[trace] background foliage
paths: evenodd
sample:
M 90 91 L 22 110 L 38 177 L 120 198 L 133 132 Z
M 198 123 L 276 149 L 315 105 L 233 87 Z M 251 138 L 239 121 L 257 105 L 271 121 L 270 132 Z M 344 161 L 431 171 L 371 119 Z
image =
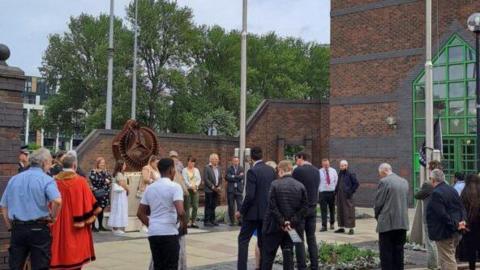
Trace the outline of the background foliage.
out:
M 137 77 L 137 119 L 160 132 L 205 133 L 214 123 L 220 134 L 235 135 L 238 125 L 240 77 L 240 32 L 228 31 L 219 26 L 194 25 L 192 11 L 188 8 L 178 6 L 175 1 L 157 0 L 139 0 L 139 40 L 139 65 Z M 45 52 L 40 70 L 50 87 L 57 89 L 57 94 L 48 100 L 46 114 L 36 121 L 47 130 L 61 130 L 64 134 L 87 133 L 92 129 L 104 127 L 107 77 L 108 15 L 95 16 L 84 14 L 71 18 L 66 32 L 49 36 L 49 45 Z M 250 34 L 248 40 L 248 76 L 247 111 L 249 115 L 264 98 L 297 99 L 321 99 L 328 96 L 329 83 L 328 79 L 330 52 L 328 47 L 312 42 L 306 42 L 296 38 L 281 38 L 273 32 L 265 35 Z M 113 128 L 120 128 L 130 116 L 132 73 L 133 37 L 132 27 L 134 12 L 133 2 L 127 7 L 127 18 L 125 22 L 119 18 L 115 18 L 114 37 L 115 42 L 113 93 Z

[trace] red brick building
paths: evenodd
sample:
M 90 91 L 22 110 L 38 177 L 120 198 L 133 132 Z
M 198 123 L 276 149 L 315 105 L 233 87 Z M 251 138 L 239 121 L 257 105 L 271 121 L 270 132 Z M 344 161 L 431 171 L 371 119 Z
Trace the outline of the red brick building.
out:
M 361 185 L 357 198 L 359 203 L 366 205 L 372 202 L 372 193 L 378 181 L 377 170 L 378 164 L 385 161 L 391 163 L 395 171 L 410 181 L 412 188 L 416 185 L 418 166 L 416 153 L 424 139 L 424 81 L 423 76 L 425 48 L 425 1 L 415 0 L 331 0 L 331 81 L 329 145 L 330 157 L 334 160 L 347 159 L 360 178 Z M 480 11 L 480 0 L 433 0 L 434 85 L 435 115 L 441 115 L 444 139 L 444 166 L 449 176 L 455 171 L 475 172 L 475 127 L 474 90 L 473 64 L 475 60 L 473 35 L 465 28 L 469 14 Z M 396 124 L 387 124 L 389 116 Z

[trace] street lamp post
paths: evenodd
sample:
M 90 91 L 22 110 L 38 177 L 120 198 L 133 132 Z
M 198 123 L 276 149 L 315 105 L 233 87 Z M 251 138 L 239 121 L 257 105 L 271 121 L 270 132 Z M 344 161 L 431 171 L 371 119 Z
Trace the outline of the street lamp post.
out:
M 244 165 L 245 159 L 246 135 L 246 99 L 247 77 L 247 38 L 248 34 L 247 29 L 247 0 L 243 0 L 242 28 L 241 37 L 241 80 L 240 103 L 240 158 L 240 164 Z
M 477 156 L 476 165 L 477 171 L 480 170 L 480 63 L 480 46 L 479 42 L 480 34 L 480 13 L 473 13 L 468 19 L 467 24 L 469 30 L 475 33 L 476 39 L 476 61 L 475 66 L 476 76 L 476 107 L 477 125 L 476 129 L 477 133 L 476 142 Z
M 131 118 L 135 120 L 136 118 L 136 95 L 137 81 L 136 77 L 137 67 L 137 50 L 138 28 L 138 0 L 135 0 L 135 13 L 134 34 L 134 49 L 133 62 L 132 87 L 132 91 Z
M 106 116 L 105 129 L 111 129 L 112 111 L 112 96 L 113 74 L 113 59 L 114 49 L 113 45 L 114 25 L 114 0 L 110 0 L 110 15 L 109 36 L 108 59 L 108 67 L 107 90 L 106 112 Z

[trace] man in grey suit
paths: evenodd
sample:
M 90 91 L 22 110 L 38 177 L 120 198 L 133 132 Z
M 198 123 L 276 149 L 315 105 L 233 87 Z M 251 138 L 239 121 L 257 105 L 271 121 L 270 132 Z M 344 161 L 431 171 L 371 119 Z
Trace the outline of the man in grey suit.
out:
M 374 210 L 377 221 L 377 231 L 379 234 L 379 245 L 381 265 L 381 270 L 404 270 L 404 245 L 406 241 L 406 233 L 409 228 L 408 209 L 408 197 L 409 189 L 408 182 L 403 178 L 393 173 L 391 165 L 384 163 L 379 166 L 379 174 L 381 178 L 379 183 L 375 200 Z
M 205 167 L 204 173 L 205 199 L 205 205 L 204 226 L 208 227 L 215 226 L 219 226 L 215 219 L 215 209 L 217 205 L 217 202 L 221 193 L 222 181 L 222 174 L 221 169 L 219 165 L 219 158 L 217 154 L 214 153 L 209 156 L 210 163 Z

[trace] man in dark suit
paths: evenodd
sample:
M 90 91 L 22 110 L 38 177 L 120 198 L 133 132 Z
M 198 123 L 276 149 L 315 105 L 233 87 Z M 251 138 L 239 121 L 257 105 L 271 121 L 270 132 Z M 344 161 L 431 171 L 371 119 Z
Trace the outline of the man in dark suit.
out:
M 247 173 L 246 194 L 243 202 L 240 211 L 236 213 L 236 217 L 238 218 L 242 217 L 242 224 L 238 239 L 238 253 L 237 270 L 247 270 L 248 250 L 249 242 L 255 230 L 257 230 L 258 245 L 261 253 L 262 253 L 262 230 L 263 220 L 268 204 L 268 196 L 271 184 L 276 177 L 276 174 L 272 167 L 265 164 L 262 159 L 263 157 L 262 149 L 259 147 L 253 147 L 251 150 L 251 156 L 253 163 L 254 161 L 252 168 Z
M 316 225 L 316 204 L 318 201 L 318 191 L 320 183 L 320 176 L 319 169 L 307 161 L 307 154 L 303 153 L 298 153 L 295 157 L 297 166 L 293 172 L 292 177 L 304 185 L 307 191 L 308 205 L 308 210 L 304 222 L 300 228 L 300 236 L 304 237 L 303 229 L 305 231 L 309 255 L 311 259 L 311 270 L 318 270 L 318 249 L 315 235 Z M 303 243 L 295 245 L 298 269 L 306 269 L 305 259 L 305 247 Z
M 227 194 L 228 212 L 230 219 L 230 225 L 234 227 L 235 219 L 235 208 L 237 211 L 241 208 L 241 204 L 243 197 L 243 190 L 244 182 L 243 184 L 244 176 L 244 170 L 242 166 L 240 166 L 240 162 L 238 157 L 233 157 L 231 166 L 227 170 L 225 178 L 227 182 Z
M 219 197 L 221 193 L 222 179 L 221 169 L 219 165 L 219 158 L 217 154 L 213 153 L 209 157 L 210 162 L 205 168 L 203 176 L 204 176 L 205 196 L 205 205 L 204 226 L 208 227 L 215 226 L 219 226 L 215 219 L 215 211 Z
M 460 232 L 466 230 L 466 211 L 456 190 L 445 182 L 445 175 L 440 169 L 435 169 L 429 174 L 434 188 L 430 197 L 430 201 L 427 206 L 426 216 L 428 229 L 429 238 L 436 242 L 438 253 L 438 262 L 442 269 L 457 269 L 457 265 L 455 256 L 456 248 L 460 239 Z

